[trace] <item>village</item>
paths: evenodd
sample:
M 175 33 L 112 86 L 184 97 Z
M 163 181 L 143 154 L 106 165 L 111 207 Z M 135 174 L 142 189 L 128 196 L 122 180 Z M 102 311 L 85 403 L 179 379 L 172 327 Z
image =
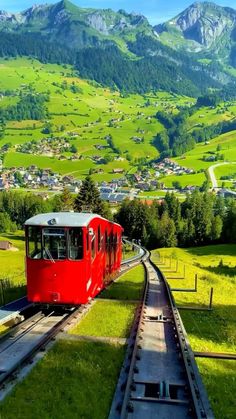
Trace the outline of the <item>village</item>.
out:
M 120 202 L 127 198 L 132 199 L 142 193 L 150 191 L 150 196 L 153 191 L 170 191 L 175 188 L 167 188 L 162 180 L 163 177 L 173 174 L 181 176 L 183 174 L 191 174 L 193 171 L 180 166 L 173 161 L 167 158 L 160 162 L 155 162 L 149 167 L 131 174 L 127 173 L 121 168 L 114 168 L 112 172 L 115 175 L 119 174 L 121 177 L 108 182 L 101 182 L 98 186 L 101 194 L 101 198 L 109 202 Z M 67 187 L 71 193 L 78 193 L 80 187 L 82 182 L 71 175 L 62 175 L 55 173 L 49 168 L 41 169 L 34 165 L 27 167 L 18 167 L 4 168 L 0 159 L 0 190 L 18 189 L 23 188 L 27 190 L 58 193 L 62 191 L 64 187 Z M 183 192 L 192 191 L 196 188 L 190 185 L 182 190 Z M 95 173 L 97 169 L 93 169 L 90 174 Z

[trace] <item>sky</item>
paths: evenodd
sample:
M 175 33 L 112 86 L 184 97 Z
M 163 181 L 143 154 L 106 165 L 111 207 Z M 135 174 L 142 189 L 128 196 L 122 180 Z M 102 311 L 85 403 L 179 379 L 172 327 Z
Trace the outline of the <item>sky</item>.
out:
M 102 8 L 110 8 L 116 11 L 120 9 L 124 9 L 128 12 L 135 12 L 140 13 L 146 16 L 152 25 L 171 19 L 195 1 L 193 0 L 123 0 L 70 0 L 75 4 L 81 7 Z M 55 3 L 59 1 L 55 0 L 0 0 L 0 10 L 4 10 L 12 12 L 22 11 L 30 7 L 34 4 Z M 236 9 L 236 0 L 218 0 L 214 2 L 221 6 L 231 7 Z

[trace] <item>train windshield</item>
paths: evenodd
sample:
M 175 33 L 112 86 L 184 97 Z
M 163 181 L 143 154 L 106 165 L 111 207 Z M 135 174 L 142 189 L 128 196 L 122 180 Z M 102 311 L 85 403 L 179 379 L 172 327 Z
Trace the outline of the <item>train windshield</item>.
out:
M 43 255 L 44 259 L 48 259 L 52 261 L 57 260 L 62 260 L 66 258 L 66 232 L 64 228 L 44 228 L 43 231 Z

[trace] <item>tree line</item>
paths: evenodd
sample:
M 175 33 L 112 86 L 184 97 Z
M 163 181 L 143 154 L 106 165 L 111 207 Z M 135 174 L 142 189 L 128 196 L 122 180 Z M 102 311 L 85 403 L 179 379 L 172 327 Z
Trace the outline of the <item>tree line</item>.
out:
M 42 197 L 30 193 L 24 194 L 11 191 L 0 191 L 0 232 L 14 231 L 18 228 L 22 228 L 27 219 L 39 213 L 75 210 L 79 212 L 90 212 L 99 214 L 104 217 L 117 222 L 123 226 L 125 235 L 132 239 L 141 239 L 143 245 L 149 248 L 181 246 L 179 247 L 197 246 L 220 243 L 236 243 L 236 201 L 232 199 L 226 199 L 217 196 L 213 193 L 196 191 L 188 195 L 184 201 L 180 202 L 174 193 L 167 193 L 163 201 L 153 201 L 152 205 L 148 205 L 137 199 L 124 201 L 113 218 L 108 204 L 101 200 L 99 192 L 91 178 L 87 176 L 82 183 L 79 193 L 75 196 L 70 193 L 68 188 L 64 188 L 63 192 L 45 201 Z
M 207 192 L 203 193 L 196 191 L 186 197 L 185 201 L 181 203 L 173 193 L 167 193 L 164 200 L 160 202 L 155 202 L 150 206 L 137 199 L 130 201 L 124 201 L 115 217 L 117 221 L 124 227 L 124 233 L 131 239 L 141 239 L 142 243 L 149 248 L 181 246 L 179 247 L 197 246 L 220 243 L 234 243 L 236 240 L 236 202 L 231 199 L 225 200 L 224 198 L 215 196 L 215 194 Z
M 44 196 L 31 193 L 21 193 L 14 191 L 0 191 L 0 232 L 14 231 L 17 229 L 22 229 L 26 220 L 37 214 L 41 213 L 67 211 L 74 210 L 78 212 L 90 212 L 97 213 L 106 218 L 112 219 L 112 217 L 108 204 L 101 200 L 99 192 L 91 178 L 89 176 L 84 179 L 79 192 L 76 196 L 70 193 L 68 188 L 65 187 L 62 193 L 54 195 L 52 198 L 44 199 Z

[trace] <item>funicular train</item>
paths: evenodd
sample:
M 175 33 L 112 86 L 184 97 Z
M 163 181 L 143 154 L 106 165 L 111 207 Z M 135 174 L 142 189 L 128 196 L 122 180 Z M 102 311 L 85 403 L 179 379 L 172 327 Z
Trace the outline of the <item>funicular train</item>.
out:
M 26 246 L 26 262 L 27 292 L 28 300 L 34 303 L 58 305 L 76 305 L 86 303 L 104 288 L 120 267 L 122 255 L 122 227 L 118 224 L 109 221 L 95 214 L 85 213 L 61 212 L 36 215 L 25 222 Z

